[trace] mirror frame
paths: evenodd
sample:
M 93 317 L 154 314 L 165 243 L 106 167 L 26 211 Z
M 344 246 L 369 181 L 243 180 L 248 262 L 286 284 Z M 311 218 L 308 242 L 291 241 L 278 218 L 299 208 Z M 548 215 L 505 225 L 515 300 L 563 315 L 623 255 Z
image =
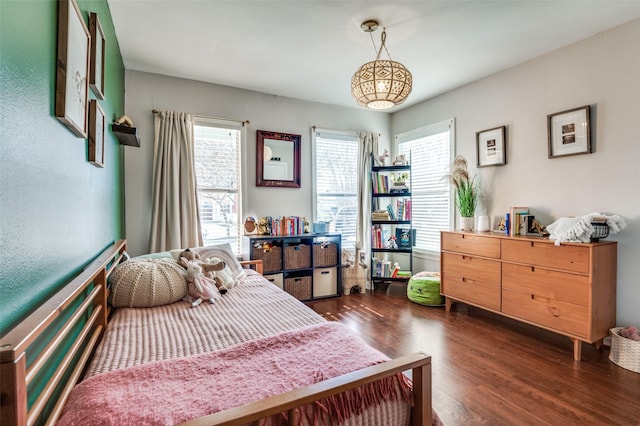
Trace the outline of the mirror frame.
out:
M 257 130 L 256 153 L 256 186 L 275 187 L 283 187 L 300 188 L 300 153 L 301 135 L 283 133 L 260 130 Z M 274 180 L 264 179 L 263 173 L 264 171 L 264 139 L 271 139 L 291 142 L 293 145 L 293 180 Z

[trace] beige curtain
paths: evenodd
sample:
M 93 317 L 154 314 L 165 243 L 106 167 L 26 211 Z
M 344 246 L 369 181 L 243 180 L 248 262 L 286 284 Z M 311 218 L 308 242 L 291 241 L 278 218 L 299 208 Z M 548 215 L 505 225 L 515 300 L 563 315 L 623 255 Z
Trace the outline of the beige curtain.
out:
M 370 249 L 371 245 L 370 228 L 371 209 L 372 205 L 371 200 L 371 165 L 372 153 L 378 153 L 378 133 L 360 132 L 358 135 L 359 146 L 358 159 L 358 190 L 357 199 L 358 205 L 356 223 L 356 255 L 363 253 L 365 264 L 370 265 L 371 254 Z M 367 288 L 370 288 L 370 281 L 367 273 Z M 360 261 L 357 257 L 356 262 Z
M 152 216 L 149 248 L 151 253 L 181 248 L 193 247 L 202 245 L 199 224 L 194 155 L 193 123 L 190 114 L 171 111 L 161 111 L 154 114 L 155 133 L 154 144 L 153 173 Z

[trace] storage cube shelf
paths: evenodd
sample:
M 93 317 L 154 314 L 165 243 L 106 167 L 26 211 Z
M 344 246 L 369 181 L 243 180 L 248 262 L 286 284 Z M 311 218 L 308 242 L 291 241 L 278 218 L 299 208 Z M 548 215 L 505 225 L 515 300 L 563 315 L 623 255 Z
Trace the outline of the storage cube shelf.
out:
M 341 292 L 341 234 L 304 234 L 303 235 L 274 237 L 270 236 L 246 236 L 243 241 L 243 258 L 254 260 L 262 260 L 265 279 L 301 300 L 311 300 L 321 298 L 340 296 Z

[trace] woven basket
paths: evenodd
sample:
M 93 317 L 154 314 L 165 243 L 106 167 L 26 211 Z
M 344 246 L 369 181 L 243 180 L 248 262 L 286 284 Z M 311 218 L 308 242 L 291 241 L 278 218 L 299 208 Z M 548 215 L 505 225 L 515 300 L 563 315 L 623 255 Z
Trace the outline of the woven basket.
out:
M 278 271 L 282 269 L 282 251 L 281 247 L 277 246 L 273 246 L 268 251 L 260 247 L 253 247 L 252 252 L 252 260 L 263 260 L 263 272 L 265 273 L 274 271 Z
M 311 299 L 312 276 L 303 276 L 303 277 L 285 278 L 284 283 L 284 290 L 296 298 L 300 300 L 306 300 Z
M 326 243 L 322 244 L 313 244 L 313 250 L 314 266 L 319 267 L 332 266 L 337 265 L 338 261 L 337 254 L 337 243 Z
M 612 337 L 609 359 L 614 363 L 621 367 L 640 374 L 640 341 L 636 341 L 620 336 L 619 332 L 623 327 L 610 328 L 610 332 Z
M 294 245 L 286 246 L 284 250 L 285 255 L 284 258 L 285 269 L 289 270 L 292 269 L 298 269 L 307 268 L 311 267 L 311 247 L 306 244 L 300 244 Z

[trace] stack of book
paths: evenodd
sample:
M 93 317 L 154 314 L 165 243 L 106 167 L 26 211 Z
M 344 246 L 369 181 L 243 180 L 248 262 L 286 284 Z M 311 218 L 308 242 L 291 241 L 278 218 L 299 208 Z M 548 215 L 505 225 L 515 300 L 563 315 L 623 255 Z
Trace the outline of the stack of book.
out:
M 372 220 L 393 220 L 390 216 L 390 212 L 387 210 L 376 210 L 372 212 Z
M 535 216 L 531 214 L 528 207 L 511 207 L 509 213 L 509 235 L 539 235 L 536 231 L 534 225 Z

